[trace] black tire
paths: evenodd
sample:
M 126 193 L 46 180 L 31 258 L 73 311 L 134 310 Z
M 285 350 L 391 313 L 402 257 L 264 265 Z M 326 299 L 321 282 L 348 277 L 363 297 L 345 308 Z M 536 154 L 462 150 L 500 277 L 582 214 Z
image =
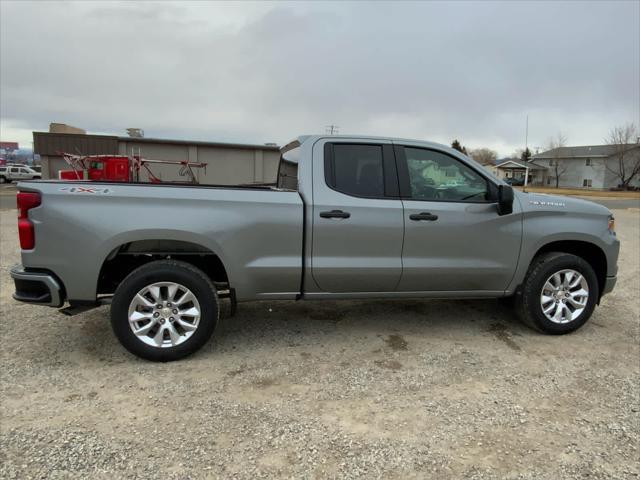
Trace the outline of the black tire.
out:
M 201 348 L 212 336 L 220 316 L 219 303 L 215 287 L 209 278 L 199 269 L 188 263 L 174 260 L 162 260 L 150 262 L 136 269 L 125 278 L 118 287 L 114 295 L 111 307 L 111 322 L 114 333 L 121 343 L 127 350 L 135 355 L 148 360 L 162 362 L 173 361 L 186 357 Z M 181 343 L 170 347 L 158 347 L 146 344 L 134 334 L 129 324 L 129 307 L 134 297 L 139 292 L 147 286 L 158 282 L 173 282 L 183 286 L 190 290 L 196 298 L 200 306 L 201 313 L 199 322 L 197 327 L 189 337 Z
M 596 275 L 592 267 L 582 258 L 574 255 L 561 252 L 550 252 L 539 255 L 532 261 L 522 286 L 521 290 L 516 299 L 516 311 L 525 324 L 543 333 L 558 335 L 573 332 L 585 324 L 592 314 L 599 296 L 599 287 Z M 570 269 L 582 274 L 587 283 L 589 290 L 589 294 L 585 308 L 578 317 L 566 323 L 556 323 L 547 318 L 543 311 L 540 300 L 543 287 L 548 279 L 555 273 L 565 269 Z

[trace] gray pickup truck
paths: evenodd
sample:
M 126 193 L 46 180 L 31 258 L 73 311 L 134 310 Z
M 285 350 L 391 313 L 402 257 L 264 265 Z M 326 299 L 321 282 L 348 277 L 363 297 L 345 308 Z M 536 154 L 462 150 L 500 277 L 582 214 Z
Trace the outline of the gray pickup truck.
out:
M 615 285 L 619 247 L 610 210 L 579 199 L 517 192 L 460 152 L 439 144 L 401 139 L 342 136 L 302 136 L 282 148 L 276 186 L 207 186 L 44 181 L 19 183 L 18 201 L 22 264 L 10 271 L 16 285 L 15 300 L 63 308 L 67 314 L 111 302 L 111 326 L 124 347 L 140 357 L 157 361 L 176 360 L 198 350 L 211 336 L 219 319 L 221 298 L 228 297 L 234 309 L 237 302 L 276 299 L 305 300 L 375 298 L 510 298 L 524 322 L 545 333 L 562 334 L 576 330 L 588 320 L 597 304 Z

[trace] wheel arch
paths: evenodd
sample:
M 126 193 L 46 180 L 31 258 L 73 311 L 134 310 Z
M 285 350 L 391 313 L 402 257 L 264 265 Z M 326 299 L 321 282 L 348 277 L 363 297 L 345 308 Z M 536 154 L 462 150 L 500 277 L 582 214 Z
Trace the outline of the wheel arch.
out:
M 156 260 L 165 259 L 172 259 L 184 261 L 201 270 L 216 284 L 230 285 L 230 280 L 227 268 L 219 254 L 208 247 L 199 243 L 184 240 L 160 238 L 145 238 L 121 243 L 110 249 L 109 253 L 102 259 L 96 289 L 96 294 L 112 294 L 123 279 L 136 268 Z
M 538 249 L 529 261 L 529 266 L 539 255 L 550 252 L 559 252 L 571 254 L 578 256 L 588 263 L 593 269 L 597 277 L 599 294 L 598 301 L 599 302 L 606 281 L 607 271 L 607 259 L 604 250 L 596 244 L 590 242 L 578 240 L 557 240 L 545 244 Z

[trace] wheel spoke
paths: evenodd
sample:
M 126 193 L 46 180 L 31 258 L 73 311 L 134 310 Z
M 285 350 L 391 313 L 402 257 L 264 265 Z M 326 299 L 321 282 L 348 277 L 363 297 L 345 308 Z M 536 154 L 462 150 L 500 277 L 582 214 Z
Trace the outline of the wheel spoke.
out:
M 555 301 L 553 297 L 546 295 L 543 294 L 541 298 L 541 303 L 544 305 L 550 302 L 554 302 Z
M 571 271 L 564 273 L 563 285 L 564 287 L 568 287 L 573 279 L 574 273 Z
M 193 324 L 186 321 L 181 318 L 178 319 L 178 324 L 186 331 L 192 331 L 196 329 L 198 327 Z
M 588 291 L 584 289 L 580 289 L 580 290 L 573 292 L 571 292 L 571 296 L 574 297 L 588 297 Z
M 579 300 L 573 297 L 571 297 L 567 299 L 568 304 L 569 303 L 577 309 L 581 309 L 585 307 L 587 303 L 587 299 L 586 298 Z
M 582 275 L 578 274 L 577 276 L 569 286 L 570 289 L 573 288 L 577 287 L 583 280 L 583 279 Z
M 167 300 L 168 300 L 175 303 L 174 300 L 175 300 L 175 296 L 179 287 L 178 286 L 177 284 L 172 284 L 168 286 L 168 296 Z
M 130 314 L 129 318 L 129 322 L 133 323 L 138 322 L 144 320 L 148 320 L 152 318 L 152 313 L 151 313 L 135 311 Z
M 158 302 L 162 300 L 160 290 L 161 292 L 160 286 L 154 285 L 149 287 L 149 292 L 153 297 L 156 302 Z
M 164 326 L 160 326 L 160 327 L 156 333 L 153 338 L 154 343 L 158 346 L 162 346 L 164 339 L 164 333 L 165 329 Z
M 149 332 L 156 324 L 157 323 L 155 319 L 151 319 L 148 323 L 139 328 L 136 328 L 132 326 L 134 333 L 135 334 L 139 336 L 143 335 L 147 335 Z
M 166 329 L 169 333 L 171 344 L 174 345 L 178 344 L 181 336 L 175 328 L 173 324 L 167 324 Z
M 134 301 L 137 301 L 138 304 L 141 304 L 146 307 L 150 308 L 154 307 L 155 304 L 139 293 L 135 297 Z
M 191 292 L 187 291 L 180 298 L 174 302 L 177 306 L 179 306 L 188 302 L 193 302 L 195 298 Z
M 189 316 L 194 317 L 199 315 L 200 313 L 198 309 L 194 307 L 191 307 L 185 310 L 180 310 L 179 313 L 182 316 Z
M 553 316 L 554 320 L 558 323 L 562 323 L 562 315 L 564 310 L 564 306 L 561 306 L 560 303 L 557 307 L 555 312 Z
M 549 314 L 556 308 L 557 308 L 555 301 L 543 309 L 544 313 L 548 315 Z

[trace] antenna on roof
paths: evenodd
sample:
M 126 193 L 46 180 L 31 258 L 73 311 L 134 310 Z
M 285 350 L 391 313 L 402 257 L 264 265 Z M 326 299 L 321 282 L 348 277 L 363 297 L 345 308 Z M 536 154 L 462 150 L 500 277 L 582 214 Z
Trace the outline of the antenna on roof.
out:
M 140 128 L 127 128 L 126 130 L 129 137 L 138 138 L 143 138 L 144 136 L 144 130 Z
M 335 125 L 331 124 L 333 125 L 327 125 L 325 128 L 325 133 L 329 135 L 338 135 L 339 131 L 339 126 Z

